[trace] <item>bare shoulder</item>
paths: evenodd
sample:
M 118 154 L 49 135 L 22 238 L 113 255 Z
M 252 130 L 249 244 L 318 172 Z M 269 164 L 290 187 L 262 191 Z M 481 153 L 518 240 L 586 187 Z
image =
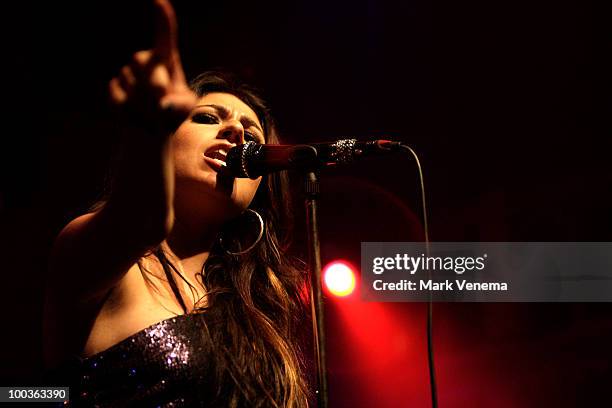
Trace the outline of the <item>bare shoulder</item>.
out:
M 67 294 L 88 303 L 98 303 L 122 280 L 124 276 L 148 250 L 150 245 L 145 244 L 143 240 L 135 238 L 140 234 L 122 218 L 115 213 L 102 209 L 95 212 L 82 215 L 69 222 L 61 231 L 55 241 L 50 260 L 49 277 L 49 289 L 55 292 Z
M 161 318 L 157 316 L 161 311 L 150 291 L 143 277 L 139 267 L 136 263 L 128 271 L 114 288 L 107 295 L 93 319 L 87 338 L 82 348 L 83 356 L 89 356 L 104 350 L 155 322 L 172 314 L 163 314 Z
M 154 323 L 182 312 L 167 283 L 161 266 L 149 255 L 156 240 L 144 240 L 131 224 L 115 213 L 100 211 L 82 215 L 69 222 L 61 231 L 56 239 L 50 261 L 44 316 L 45 357 L 48 365 L 53 365 L 71 355 L 91 355 L 103 350 Z
M 57 239 L 66 239 L 72 237 L 85 227 L 95 216 L 99 212 L 91 212 L 79 216 L 70 221 L 60 232 Z
M 63 228 L 55 239 L 51 253 L 47 281 L 47 296 L 55 294 L 60 296 L 65 295 L 72 295 L 73 298 L 79 297 L 80 293 L 77 293 L 79 285 L 75 281 L 86 274 L 86 265 L 94 259 L 87 259 L 88 254 L 83 251 L 83 241 L 88 241 L 87 230 L 90 225 L 95 220 L 96 213 L 87 213 L 76 218 L 71 221 Z M 80 274 L 75 273 L 80 269 Z
M 125 332 L 130 330 L 129 325 L 135 322 L 125 321 L 126 311 L 139 309 L 138 301 L 146 300 L 146 287 L 140 276 L 136 263 L 128 271 L 115 286 L 96 302 L 88 298 L 85 302 L 79 295 L 70 293 L 65 287 L 58 290 L 57 285 L 52 285 L 47 290 L 45 304 L 43 325 L 44 343 L 44 353 L 47 366 L 52 367 L 64 361 L 70 356 L 77 355 L 92 354 L 91 350 L 99 351 L 107 346 L 115 343 Z
M 51 253 L 46 283 L 43 324 L 45 359 L 48 365 L 52 365 L 69 355 L 80 353 L 98 316 L 108 300 L 112 298 L 113 291 L 136 265 L 138 252 L 130 251 L 134 254 L 126 255 L 129 250 L 120 238 L 112 239 L 116 235 L 120 235 L 121 231 L 108 228 L 99 211 L 82 215 L 69 222 L 56 237 Z M 130 279 L 135 282 L 136 273 L 129 273 Z M 130 286 L 135 287 L 133 282 Z

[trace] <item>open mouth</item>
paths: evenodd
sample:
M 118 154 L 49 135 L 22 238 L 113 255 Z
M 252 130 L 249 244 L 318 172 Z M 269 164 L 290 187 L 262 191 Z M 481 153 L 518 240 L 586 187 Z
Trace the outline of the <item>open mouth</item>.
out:
M 226 158 L 229 147 L 225 146 L 216 146 L 205 152 L 204 156 L 207 163 L 216 170 L 218 170 L 222 167 L 226 167 Z

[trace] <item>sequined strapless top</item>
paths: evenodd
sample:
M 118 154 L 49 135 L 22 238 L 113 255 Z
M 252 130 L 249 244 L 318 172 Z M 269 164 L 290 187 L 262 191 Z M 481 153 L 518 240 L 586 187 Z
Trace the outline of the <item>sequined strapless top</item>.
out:
M 208 358 L 211 348 L 204 335 L 205 329 L 204 314 L 186 314 L 161 321 L 125 339 L 106 350 L 85 359 L 79 358 L 62 367 L 60 376 L 55 381 L 68 381 L 70 388 L 70 407 L 108 407 L 140 406 L 153 407 L 176 407 L 209 406 L 210 398 L 210 363 Z

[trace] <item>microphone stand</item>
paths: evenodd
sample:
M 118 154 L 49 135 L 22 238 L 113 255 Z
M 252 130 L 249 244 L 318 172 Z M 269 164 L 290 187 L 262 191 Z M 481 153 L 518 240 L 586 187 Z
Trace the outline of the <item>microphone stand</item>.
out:
M 311 291 L 310 295 L 313 330 L 313 337 L 315 358 L 317 367 L 317 381 L 318 389 L 316 389 L 318 408 L 328 408 L 328 400 L 327 375 L 325 346 L 326 342 L 325 331 L 324 309 L 321 286 L 321 266 L 320 249 L 317 208 L 319 195 L 319 181 L 317 176 L 313 170 L 306 174 L 305 185 L 305 200 L 308 236 L 308 250 L 309 266 L 311 282 Z

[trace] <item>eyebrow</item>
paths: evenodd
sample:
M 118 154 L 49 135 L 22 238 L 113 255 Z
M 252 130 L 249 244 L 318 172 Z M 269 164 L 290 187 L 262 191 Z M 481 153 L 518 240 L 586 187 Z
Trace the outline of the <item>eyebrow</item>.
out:
M 253 120 L 245 115 L 240 116 L 240 122 L 247 126 L 247 128 L 252 126 L 253 127 L 260 131 L 263 136 L 264 133 L 260 126 Z M 230 112 L 225 106 L 214 104 L 205 104 L 201 105 L 197 105 L 196 108 L 201 107 L 211 107 L 215 109 L 219 112 L 225 117 L 229 116 Z

